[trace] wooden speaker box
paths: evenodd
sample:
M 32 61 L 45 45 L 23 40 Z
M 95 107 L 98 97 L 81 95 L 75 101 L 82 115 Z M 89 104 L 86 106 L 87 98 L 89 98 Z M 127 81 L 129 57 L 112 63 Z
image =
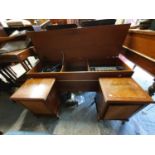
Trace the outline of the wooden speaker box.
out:
M 40 62 L 31 70 L 27 74 L 29 78 L 40 78 L 51 77 L 56 79 L 59 89 L 74 90 L 83 90 L 87 91 L 92 90 L 96 90 L 98 87 L 98 81 L 99 77 L 129 77 L 134 73 L 131 69 L 118 58 L 119 53 L 122 48 L 122 45 L 127 34 L 130 24 L 123 25 L 115 25 L 97 26 L 86 28 L 79 28 L 56 30 L 37 32 L 30 32 L 27 34 L 32 40 L 33 44 L 35 47 L 40 60 Z
M 100 91 L 99 91 L 97 100 L 96 104 L 98 116 L 98 119 L 119 120 L 127 120 L 134 114 L 140 110 L 144 107 L 148 105 L 153 102 L 152 98 L 131 78 L 124 77 L 122 78 L 101 78 L 99 79 L 100 87 Z
M 27 80 L 11 97 L 12 100 L 21 104 L 35 114 L 39 114 L 54 115 L 58 117 L 59 115 L 59 97 L 57 96 L 57 92 L 55 86 L 55 79 L 51 78 L 37 78 L 33 79 L 34 78 Z

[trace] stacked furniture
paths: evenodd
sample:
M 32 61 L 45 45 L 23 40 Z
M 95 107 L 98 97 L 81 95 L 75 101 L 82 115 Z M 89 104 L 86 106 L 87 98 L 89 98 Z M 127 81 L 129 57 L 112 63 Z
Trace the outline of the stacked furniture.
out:
M 7 83 L 8 83 L 12 86 L 18 85 L 18 82 L 24 80 L 23 77 L 25 76 L 23 76 L 19 78 L 15 72 L 11 67 L 12 66 L 15 64 L 19 63 L 22 65 L 26 72 L 30 70 L 32 67 L 32 66 L 29 60 L 28 61 L 28 57 L 34 55 L 34 48 L 29 46 L 22 49 L 20 46 L 16 46 L 22 42 L 24 43 L 27 38 L 28 37 L 24 34 L 21 35 L 14 36 L 10 36 L 0 37 L 0 43 L 1 47 L 0 52 L 0 74 L 6 79 Z M 26 42 L 25 45 L 27 44 Z
M 124 48 L 121 53 L 122 53 L 123 57 L 124 56 L 131 61 L 137 65 L 138 65 L 144 69 L 148 72 L 154 77 L 154 81 L 152 85 L 153 86 L 150 86 L 148 90 L 150 95 L 151 95 L 155 94 L 155 57 L 155 45 L 154 47 L 155 41 L 155 32 L 151 30 L 147 30 L 131 29 L 129 31 L 124 43 Z

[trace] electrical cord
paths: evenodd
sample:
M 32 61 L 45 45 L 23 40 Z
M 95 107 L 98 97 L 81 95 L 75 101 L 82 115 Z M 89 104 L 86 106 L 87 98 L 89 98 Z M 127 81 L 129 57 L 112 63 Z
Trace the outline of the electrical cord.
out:
M 65 52 L 61 51 L 62 58 L 61 63 L 55 65 L 50 68 L 50 65 L 48 68 L 48 66 L 42 69 L 42 72 L 54 72 L 58 71 L 59 68 L 57 67 L 60 67 L 64 65 L 64 53 Z

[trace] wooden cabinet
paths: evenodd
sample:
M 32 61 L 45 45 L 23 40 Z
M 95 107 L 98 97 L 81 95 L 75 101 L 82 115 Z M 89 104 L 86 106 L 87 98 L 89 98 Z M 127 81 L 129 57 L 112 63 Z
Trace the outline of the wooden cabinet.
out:
M 36 114 L 46 114 L 58 116 L 59 114 L 59 103 L 55 87 L 55 79 L 49 78 L 45 78 L 43 79 L 30 79 L 25 82 L 11 97 L 11 99 L 23 105 L 31 111 Z
M 15 100 L 19 100 L 26 106 L 34 112 L 45 113 L 51 112 L 56 114 L 58 110 L 57 93 L 53 86 L 45 82 L 56 79 L 57 91 L 99 91 L 98 96 L 97 109 L 98 115 L 98 119 L 120 119 L 125 120 L 144 106 L 152 102 L 152 100 L 131 78 L 133 70 L 127 66 L 124 62 L 119 59 L 119 54 L 122 49 L 122 45 L 128 32 L 130 25 L 126 24 L 122 25 L 115 25 L 97 26 L 86 28 L 77 28 L 57 30 L 34 32 L 28 32 L 27 34 L 31 39 L 38 55 L 40 62 L 27 73 L 28 78 L 34 82 L 29 83 L 30 90 L 32 90 L 34 84 L 38 91 L 40 86 L 35 80 L 39 80 L 43 85 L 45 89 L 44 91 L 40 88 L 40 94 L 38 94 L 36 98 L 30 98 L 36 94 L 30 91 L 25 100 L 22 93 L 20 99 L 16 97 L 18 93 L 10 98 Z M 22 87 L 18 90 L 21 92 L 25 90 Z M 46 97 L 42 97 L 43 93 L 48 94 Z M 45 93 L 46 88 L 49 91 Z M 50 93 L 50 90 L 55 91 Z M 28 88 L 26 88 L 26 92 Z
M 138 111 L 145 106 L 146 106 L 152 102 L 153 102 L 151 97 L 131 78 L 100 78 L 99 81 L 100 87 L 100 91 L 98 95 L 97 107 L 98 115 L 98 119 L 102 119 L 119 120 L 126 120 Z
M 97 26 L 86 28 L 82 28 L 68 29 L 47 31 L 37 32 L 30 32 L 27 34 L 32 40 L 34 46 L 35 46 L 38 56 L 40 60 L 39 64 L 32 69 L 27 74 L 29 78 L 51 78 L 55 78 L 57 82 L 61 87 L 58 89 L 65 89 L 65 87 L 67 91 L 72 91 L 72 88 L 78 91 L 84 90 L 87 91 L 94 89 L 94 85 L 98 86 L 98 78 L 103 77 L 130 77 L 133 73 L 132 69 L 126 65 L 118 58 L 119 52 L 122 47 L 124 40 L 129 28 L 128 24 L 123 25 L 115 25 Z M 58 71 L 51 71 L 43 72 L 42 69 L 47 66 L 53 66 L 58 65 L 62 65 Z M 120 68 L 114 70 L 110 69 L 97 71 L 91 69 L 94 67 L 109 67 L 113 68 L 119 66 Z

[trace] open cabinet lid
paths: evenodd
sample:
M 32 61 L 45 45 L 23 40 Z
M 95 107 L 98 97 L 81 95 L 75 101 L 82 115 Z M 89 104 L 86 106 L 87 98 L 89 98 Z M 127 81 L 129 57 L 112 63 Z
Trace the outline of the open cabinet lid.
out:
M 68 61 L 83 60 L 101 60 L 107 58 L 112 58 L 118 56 L 119 53 L 126 36 L 127 35 L 130 24 L 125 24 L 121 25 L 113 25 L 97 26 L 85 28 L 79 28 L 67 29 L 55 30 L 36 32 L 28 32 L 27 35 L 31 38 L 40 59 L 46 61 L 60 61 L 62 57 L 62 52 L 64 55 L 64 59 Z

